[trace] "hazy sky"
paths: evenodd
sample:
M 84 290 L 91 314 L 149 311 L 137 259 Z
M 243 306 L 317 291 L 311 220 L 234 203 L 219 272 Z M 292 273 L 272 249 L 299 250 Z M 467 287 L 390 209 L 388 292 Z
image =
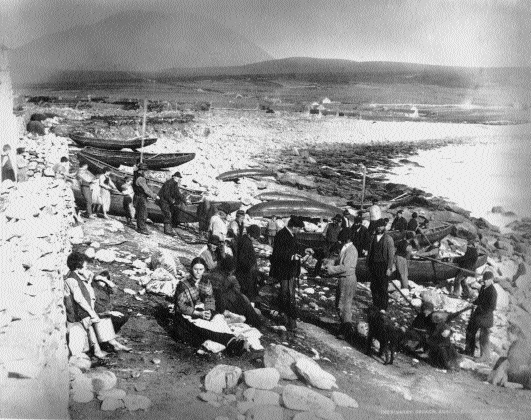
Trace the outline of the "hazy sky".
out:
M 362 61 L 400 61 L 447 65 L 480 66 L 498 66 L 531 65 L 531 0 L 525 0 L 118 0 L 0 0 L 1 15 L 0 28 L 6 45 L 15 47 L 40 36 L 76 25 L 89 24 L 119 11 L 129 9 L 144 9 L 177 13 L 181 10 L 207 16 L 235 30 L 277 58 L 300 56 L 327 58 L 341 58 Z

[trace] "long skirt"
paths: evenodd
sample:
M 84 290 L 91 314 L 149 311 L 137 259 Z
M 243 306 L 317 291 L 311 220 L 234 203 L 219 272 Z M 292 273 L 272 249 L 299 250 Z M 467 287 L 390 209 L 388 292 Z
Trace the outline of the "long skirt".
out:
M 103 210 L 106 214 L 109 211 L 111 202 L 111 194 L 109 190 L 102 188 L 100 188 L 101 192 L 100 191 L 101 202 L 103 209 Z
M 90 187 L 92 194 L 92 204 L 97 205 L 102 205 L 102 199 L 101 194 L 102 190 L 99 184 L 100 183 L 91 183 Z

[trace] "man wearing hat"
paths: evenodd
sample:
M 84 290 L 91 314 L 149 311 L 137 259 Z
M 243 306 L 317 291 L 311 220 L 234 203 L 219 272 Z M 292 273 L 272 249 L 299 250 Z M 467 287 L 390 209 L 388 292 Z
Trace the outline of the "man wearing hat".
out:
M 170 179 L 164 182 L 159 192 L 160 199 L 158 203 L 162 211 L 164 219 L 164 233 L 170 236 L 175 236 L 172 227 L 172 223 L 173 221 L 177 222 L 179 214 L 179 205 L 185 203 L 186 199 L 180 190 L 180 182 L 182 177 L 180 172 L 175 172 Z
M 291 330 L 296 329 L 296 321 L 297 315 L 295 297 L 295 288 L 297 280 L 300 274 L 301 247 L 297 242 L 295 236 L 304 226 L 302 219 L 297 216 L 291 216 L 287 226 L 281 229 L 276 235 L 272 254 L 270 258 L 271 264 L 269 276 L 281 283 L 281 288 L 279 298 L 279 308 L 287 316 L 287 328 Z
M 328 257 L 333 254 L 339 251 L 338 236 L 341 230 L 342 230 L 341 225 L 343 218 L 342 214 L 336 214 L 330 223 L 328 223 L 323 233 L 324 234 L 326 243 L 325 248 L 316 254 L 317 261 L 314 270 L 314 276 L 319 276 L 322 265 L 323 259 Z
M 147 202 L 148 196 L 156 201 L 159 197 L 151 190 L 147 184 L 147 181 L 145 177 L 145 172 L 147 169 L 147 165 L 143 163 L 139 163 L 133 176 L 133 189 L 134 193 L 133 202 L 136 212 L 137 229 L 141 234 L 149 235 L 149 231 L 147 229 L 146 223 L 148 215 L 147 210 Z
M 387 310 L 388 304 L 388 294 L 389 278 L 393 270 L 394 254 L 395 254 L 394 241 L 385 231 L 386 223 L 383 219 L 379 219 L 375 225 L 376 231 L 372 238 L 369 248 L 367 259 L 367 263 L 370 274 L 371 282 L 370 287 L 374 305 L 382 310 Z
M 467 281 L 468 276 L 467 271 L 471 271 L 474 272 L 476 268 L 476 264 L 479 257 L 478 251 L 476 247 L 476 241 L 469 239 L 465 253 L 463 256 L 455 258 L 454 262 L 464 270 L 460 270 L 453 282 L 453 289 L 452 296 L 460 298 L 463 291 L 463 297 L 465 298 L 469 297 L 470 293 L 469 287 Z
M 427 340 L 434 332 L 437 326 L 437 325 L 432 316 L 435 309 L 434 304 L 428 301 L 423 301 L 420 308 L 420 311 L 414 319 L 409 330 L 406 332 L 407 342 L 406 347 L 413 351 L 422 349 L 423 351 L 427 351 Z
M 245 210 L 238 210 L 236 213 L 236 218 L 230 222 L 228 229 L 228 235 L 233 238 L 237 240 L 241 238 L 244 234 L 246 232 L 244 224 L 245 216 Z
M 352 242 L 356 248 L 359 256 L 365 256 L 367 255 L 371 239 L 368 229 L 363 224 L 363 219 L 360 215 L 355 217 L 353 225 L 351 229 L 351 234 Z
M 398 210 L 395 218 L 392 223 L 391 228 L 390 230 L 394 230 L 402 232 L 403 231 L 407 230 L 407 221 L 403 216 L 403 210 L 401 209 L 399 210 Z
M 494 318 L 493 315 L 497 302 L 497 292 L 494 286 L 494 274 L 490 271 L 486 271 L 483 275 L 481 288 L 477 299 L 471 303 L 477 306 L 471 316 L 468 324 L 466 334 L 466 344 L 465 355 L 474 356 L 476 344 L 476 335 L 478 331 L 480 332 L 479 339 L 481 360 L 488 362 L 490 361 L 490 329 L 493 325 Z
M 414 234 L 421 233 L 419 225 L 418 217 L 418 213 L 417 212 L 413 212 L 412 215 L 412 217 L 409 221 L 407 225 L 407 231 L 410 231 L 416 233 Z

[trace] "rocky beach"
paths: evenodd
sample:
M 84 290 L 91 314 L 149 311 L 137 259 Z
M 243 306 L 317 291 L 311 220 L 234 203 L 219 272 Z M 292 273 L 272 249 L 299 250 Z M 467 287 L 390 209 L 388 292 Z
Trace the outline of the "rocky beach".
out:
M 57 270 L 71 248 L 90 255 L 92 272 L 108 269 L 117 285 L 114 305 L 131 316 L 120 335 L 134 349 L 132 353 L 113 355 L 104 367 L 94 368 L 85 360 L 70 360 L 70 414 L 72 418 L 109 418 L 106 411 L 114 411 L 113 418 L 126 418 L 136 410 L 135 418 L 169 418 L 173 412 L 193 419 L 294 418 L 393 418 L 401 413 L 431 412 L 435 418 L 482 415 L 494 417 L 501 412 L 510 412 L 516 418 L 526 418 L 530 400 L 531 362 L 525 359 L 531 338 L 531 276 L 528 265 L 531 258 L 531 220 L 523 218 L 500 228 L 447 200 L 404 184 L 388 182 L 395 168 L 411 165 L 417 152 L 463 144 L 477 137 L 499 136 L 506 126 L 425 122 L 371 121 L 284 111 L 207 110 L 186 112 L 148 113 L 148 117 L 174 117 L 177 121 L 148 124 L 147 134 L 159 140 L 145 150 L 153 153 L 194 152 L 196 159 L 179 167 L 185 187 L 202 191 L 207 199 L 241 201 L 243 210 L 261 201 L 256 197 L 262 192 L 302 193 L 323 202 L 345 208 L 361 199 L 361 164 L 367 168 L 366 198 L 392 199 L 408 193 L 407 197 L 394 203 L 387 211 L 391 218 L 397 208 L 403 208 L 407 219 L 413 211 L 423 211 L 429 220 L 454 224 L 455 234 L 443 240 L 444 250 L 455 255 L 464 253 L 467 239 L 478 238 L 489 257 L 486 265 L 497 274 L 498 303 L 492 337 L 494 358 L 486 364 L 463 358 L 460 372 L 441 372 L 409 355 L 400 354 L 392 368 L 363 355 L 365 310 L 371 298 L 367 283 L 359 283 L 354 308 L 360 326 L 356 340 L 349 344 L 334 337 L 338 324 L 334 309 L 335 278 L 317 279 L 310 276 L 311 264 L 305 269 L 298 294 L 302 323 L 296 334 L 267 332 L 259 339 L 263 348 L 237 360 L 205 351 L 201 354 L 170 337 L 168 323 L 173 289 L 204 242 L 196 224 L 182 226 L 176 239 L 163 236 L 161 226 L 151 225 L 152 235 L 146 238 L 124 225 L 124 218 L 85 220 L 82 224 L 72 219 L 72 206 L 53 203 L 43 191 L 59 191 L 66 203 L 73 203 L 65 183 L 51 179 L 51 167 L 67 154 L 74 165 L 78 147 L 63 134 L 73 128 L 88 127 L 101 137 L 130 137 L 140 132 L 140 125 L 96 125 L 90 117 L 116 115 L 116 110 L 26 106 L 19 120 L 22 127 L 33 112 L 51 113 L 45 124 L 50 132 L 41 137 L 26 134 L 21 142 L 28 160 L 30 180 L 27 184 L 2 183 L 2 247 L 18 249 L 9 253 L 22 255 L 24 269 Z M 406 295 L 417 308 L 422 299 L 432 300 L 437 309 L 454 312 L 466 306 L 468 302 L 448 296 L 444 287 L 412 284 Z M 68 233 L 44 246 L 40 230 L 20 228 L 29 218 L 55 216 L 68 225 Z M 390 314 L 395 322 L 406 326 L 415 314 L 404 297 L 392 288 Z M 215 178 L 222 172 L 249 168 L 271 169 L 277 176 L 224 182 Z M 468 315 L 464 314 L 454 322 L 454 342 L 462 348 Z M 261 272 L 268 274 L 270 247 L 264 244 L 257 248 Z M 19 319 L 13 315 L 1 326 L 7 331 L 18 326 Z M 510 357 L 494 376 L 491 369 L 499 357 Z M 269 304 L 274 291 L 270 285 L 262 290 L 263 300 Z M 165 180 L 170 172 L 153 172 L 149 175 Z M 476 292 L 480 285 L 473 276 L 467 279 Z M 111 377 L 94 386 L 94 375 Z M 50 258 L 49 265 L 25 263 Z M 11 363 L 9 373 L 25 374 Z M 500 389 L 486 383 L 490 381 L 506 385 Z M 6 305 L 2 313 L 11 314 L 14 309 Z M 59 300 L 60 286 L 53 286 Z M 19 290 L 25 296 L 35 291 Z M 48 255 L 49 246 L 58 251 Z M 250 218 L 247 223 L 264 223 Z M 383 389 L 388 398 L 380 397 Z

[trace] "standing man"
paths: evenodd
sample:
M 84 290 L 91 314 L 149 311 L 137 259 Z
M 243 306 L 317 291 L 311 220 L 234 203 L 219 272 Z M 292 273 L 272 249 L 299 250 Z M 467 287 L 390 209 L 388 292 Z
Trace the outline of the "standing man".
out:
M 385 233 L 385 221 L 381 218 L 375 225 L 376 231 L 372 238 L 367 259 L 367 263 L 371 279 L 370 289 L 372 294 L 373 304 L 381 310 L 387 310 L 388 304 L 388 294 L 389 278 L 392 272 L 395 251 L 393 239 Z
M 410 231 L 416 233 L 414 234 L 421 233 L 420 227 L 419 226 L 418 215 L 417 211 L 412 213 L 412 217 L 409 221 L 407 225 L 407 231 Z
M 475 352 L 477 331 L 479 330 L 480 358 L 482 361 L 489 362 L 491 353 L 490 344 L 490 329 L 493 325 L 494 318 L 493 315 L 497 302 L 497 292 L 494 286 L 494 274 L 490 271 L 483 273 L 483 284 L 480 290 L 478 298 L 472 303 L 477 306 L 471 316 L 467 326 L 466 337 L 466 345 L 465 354 L 473 357 Z
M 454 262 L 458 264 L 461 269 L 454 280 L 453 287 L 453 291 L 452 296 L 460 298 L 463 291 L 463 297 L 467 298 L 470 294 L 469 287 L 467 283 L 468 273 L 463 270 L 471 271 L 475 272 L 476 266 L 477 261 L 479 256 L 476 246 L 476 242 L 471 239 L 468 243 L 467 248 L 464 255 L 460 257 L 454 259 Z
M 359 256 L 367 256 L 371 240 L 371 238 L 368 229 L 363 224 L 363 220 L 361 216 L 357 216 L 354 220 L 354 224 L 351 231 L 352 242 L 356 248 Z
M 230 222 L 228 229 L 228 235 L 235 239 L 236 241 L 242 237 L 246 232 L 244 224 L 245 216 L 245 210 L 238 210 L 236 213 L 236 218 Z
M 147 228 L 146 223 L 148 215 L 147 208 L 147 201 L 148 197 L 158 201 L 159 197 L 148 187 L 144 172 L 147 170 L 147 165 L 143 163 L 139 163 L 133 177 L 133 190 L 134 192 L 133 203 L 135 207 L 136 213 L 137 228 L 139 232 L 145 235 L 149 235 L 150 234 Z
M 95 179 L 94 175 L 88 170 L 88 164 L 83 162 L 80 166 L 76 176 L 79 182 L 82 194 L 85 200 L 86 204 L 86 214 L 85 214 L 87 218 L 96 218 L 92 213 L 92 194 L 91 185 Z
M 314 276 L 319 277 L 323 259 L 328 257 L 338 251 L 338 236 L 341 230 L 341 226 L 342 218 L 341 214 L 336 214 L 332 220 L 326 227 L 323 233 L 325 237 L 326 244 L 324 249 L 318 251 L 316 255 L 317 262 L 314 268 Z
M 172 226 L 173 221 L 177 221 L 178 219 L 179 205 L 183 204 L 186 200 L 184 195 L 180 192 L 180 182 L 182 177 L 180 172 L 175 172 L 170 179 L 164 182 L 159 192 L 160 199 L 158 204 L 162 211 L 164 219 L 164 234 L 171 236 L 175 236 Z
M 300 274 L 300 264 L 301 254 L 295 236 L 304 226 L 302 219 L 297 216 L 291 216 L 287 226 L 281 229 L 276 235 L 272 254 L 270 258 L 271 264 L 269 276 L 280 282 L 281 286 L 279 298 L 279 309 L 284 313 L 287 318 L 287 328 L 293 331 L 296 327 L 296 322 L 297 314 L 295 296 L 295 289 L 297 280 Z
M 380 220 L 382 216 L 381 209 L 378 204 L 378 200 L 377 198 L 373 198 L 372 200 L 372 204 L 369 208 L 369 220 L 370 222 L 368 230 L 371 235 L 375 230 L 376 228 L 376 223 Z
M 349 228 L 344 228 L 339 235 L 338 240 L 342 246 L 336 265 L 328 265 L 326 268 L 328 275 L 335 275 L 339 276 L 338 285 L 336 291 L 335 305 L 341 322 L 339 336 L 347 337 L 352 331 L 352 302 L 356 292 L 357 283 L 356 274 L 356 268 L 358 257 L 358 253 L 351 239 L 351 233 Z
M 348 209 L 344 209 L 341 224 L 341 228 L 343 229 L 352 227 L 351 226 L 351 221 L 349 217 L 350 215 L 350 213 Z
M 398 210 L 395 218 L 392 223 L 391 228 L 390 230 L 394 230 L 402 232 L 403 231 L 407 230 L 407 226 L 408 224 L 407 220 L 403 217 L 403 210 L 401 209 L 399 210 Z

